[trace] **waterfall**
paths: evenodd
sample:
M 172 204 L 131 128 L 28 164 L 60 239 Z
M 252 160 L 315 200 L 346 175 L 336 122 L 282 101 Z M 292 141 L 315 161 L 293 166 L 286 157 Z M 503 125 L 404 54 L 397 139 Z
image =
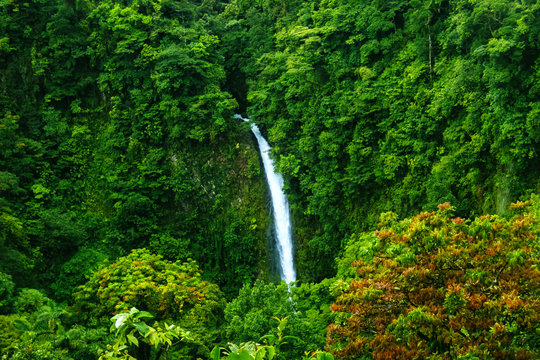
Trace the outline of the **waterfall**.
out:
M 268 143 L 261 134 L 259 129 L 256 124 L 251 123 L 251 129 L 257 140 L 264 167 L 267 181 L 270 191 L 272 202 L 277 249 L 280 262 L 280 271 L 281 279 L 288 283 L 296 281 L 296 275 L 294 267 L 293 250 L 289 205 L 286 196 L 283 191 L 283 178 L 281 174 L 275 172 L 273 162 L 269 155 L 270 147 Z M 240 115 L 236 113 L 235 118 L 249 121 L 249 119 L 244 118 Z

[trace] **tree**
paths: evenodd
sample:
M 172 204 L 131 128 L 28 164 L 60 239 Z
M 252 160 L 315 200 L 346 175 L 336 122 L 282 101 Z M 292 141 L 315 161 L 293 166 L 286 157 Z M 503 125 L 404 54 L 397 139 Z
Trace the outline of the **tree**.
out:
M 80 286 L 74 296 L 74 309 L 80 320 L 88 322 L 108 323 L 108 317 L 111 312 L 116 315 L 128 312 L 132 308 L 153 313 L 157 322 L 168 321 L 190 332 L 190 342 L 183 347 L 182 352 L 209 353 L 208 346 L 219 339 L 225 301 L 218 287 L 202 279 L 202 275 L 194 261 L 181 263 L 164 260 L 162 256 L 151 254 L 147 249 L 135 249 L 127 256 L 119 258 L 113 263 L 109 264 L 92 274 L 85 285 Z
M 504 358 L 529 359 L 538 357 L 540 353 L 540 337 L 537 330 L 540 323 L 540 308 L 539 231 L 538 220 L 525 208 L 532 203 L 517 202 L 511 207 L 520 213 L 509 219 L 488 215 L 469 220 L 451 216 L 453 209 L 448 203 L 440 204 L 438 212 L 424 212 L 412 218 L 398 222 L 391 213 L 382 214 L 379 228 L 376 233 L 352 236 L 341 263 L 342 275 L 347 281 L 339 280 L 340 293 L 331 309 L 336 313 L 336 321 L 328 327 L 327 346 L 337 358 L 408 359 L 412 358 L 441 359 L 463 358 L 478 359 Z

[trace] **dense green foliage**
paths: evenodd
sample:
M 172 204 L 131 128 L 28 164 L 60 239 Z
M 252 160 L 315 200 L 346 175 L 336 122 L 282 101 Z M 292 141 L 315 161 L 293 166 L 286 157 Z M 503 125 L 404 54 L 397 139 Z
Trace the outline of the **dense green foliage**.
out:
M 329 289 L 330 280 L 326 280 L 319 284 L 304 284 L 289 288 L 283 281 L 280 285 L 268 284 L 258 281 L 251 286 L 247 285 L 240 290 L 238 297 L 231 301 L 225 309 L 226 331 L 226 338 L 236 344 L 244 343 L 262 338 L 267 334 L 278 340 L 287 335 L 288 340 L 280 344 L 276 359 L 299 359 L 307 352 L 313 352 L 324 347 L 325 341 L 326 328 L 331 321 L 329 306 L 332 301 Z
M 231 5 L 233 17 L 227 25 L 235 34 L 230 46 L 246 43 L 252 58 L 249 66 L 242 65 L 248 60 L 237 55 L 231 59 L 238 72 L 247 78 L 248 114 L 266 129 L 281 170 L 286 176 L 289 198 L 296 223 L 299 275 L 306 279 L 320 279 L 334 274 L 333 258 L 339 253 L 343 240 L 351 234 L 375 225 L 379 212 L 392 210 L 401 216 L 409 216 L 424 209 L 434 210 L 438 203 L 450 201 L 462 217 L 489 213 L 505 214 L 511 200 L 537 190 L 539 185 L 540 99 L 540 6 L 537 1 L 490 0 L 382 1 L 378 0 L 264 1 L 257 6 L 238 0 Z
M 540 171 L 540 3 L 533 0 L 263 0 L 0 0 L 0 359 L 226 359 L 439 358 L 533 358 L 539 356 L 538 252 Z M 247 124 L 232 117 L 238 111 L 257 122 L 273 146 L 273 157 L 284 178 L 294 222 L 295 260 L 300 281 L 294 286 L 272 283 L 277 277 L 266 188 L 260 160 Z
M 0 271 L 10 274 L 18 285 L 50 284 L 48 291 L 60 299 L 70 299 L 70 291 L 106 257 L 116 257 L 138 247 L 146 247 L 172 260 L 197 259 L 210 277 L 231 295 L 245 282 L 259 275 L 264 270 L 267 220 L 264 188 L 258 159 L 246 125 L 231 119 L 237 101 L 221 89 L 225 76 L 218 38 L 214 33 L 216 15 L 222 7 L 219 3 L 185 4 L 174 1 L 4 1 L 0 3 L 1 61 L 2 81 L 0 85 L 0 197 Z M 31 270 L 35 276 L 25 276 Z

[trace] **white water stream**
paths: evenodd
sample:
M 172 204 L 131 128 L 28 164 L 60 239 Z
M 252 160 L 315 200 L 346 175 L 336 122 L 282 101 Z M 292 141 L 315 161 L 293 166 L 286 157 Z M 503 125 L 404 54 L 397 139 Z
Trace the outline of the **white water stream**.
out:
M 290 214 L 288 201 L 283 191 L 283 178 L 281 174 L 275 172 L 273 162 L 269 155 L 270 147 L 268 143 L 261 134 L 259 129 L 255 123 L 251 123 L 251 129 L 257 140 L 265 171 L 267 182 L 270 189 L 274 218 L 274 224 L 277 248 L 280 262 L 280 271 L 281 277 L 287 284 L 296 281 L 296 274 L 294 266 L 292 237 L 291 228 Z M 248 121 L 250 120 L 236 113 L 235 118 Z

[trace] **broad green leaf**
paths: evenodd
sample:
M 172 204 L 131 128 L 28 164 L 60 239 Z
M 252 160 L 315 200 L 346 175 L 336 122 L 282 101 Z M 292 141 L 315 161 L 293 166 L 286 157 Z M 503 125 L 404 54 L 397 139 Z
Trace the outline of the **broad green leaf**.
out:
M 263 360 L 265 357 L 266 353 L 266 349 L 263 347 L 258 350 L 255 355 L 255 360 Z
M 227 360 L 254 360 L 254 358 L 250 355 L 248 351 L 244 350 L 237 354 L 233 353 L 231 353 L 227 358 Z
M 215 346 L 212 350 L 210 354 L 210 360 L 220 360 L 220 348 L 217 346 Z
M 137 338 L 132 334 L 128 334 L 127 337 L 128 341 L 132 344 L 133 344 L 138 347 L 139 346 L 139 342 Z
M 146 337 L 150 331 L 150 328 L 146 323 L 142 322 L 134 322 L 133 325 L 142 335 Z
M 138 319 L 141 318 L 153 318 L 154 316 L 150 313 L 146 311 L 138 311 L 134 316 L 134 318 Z

